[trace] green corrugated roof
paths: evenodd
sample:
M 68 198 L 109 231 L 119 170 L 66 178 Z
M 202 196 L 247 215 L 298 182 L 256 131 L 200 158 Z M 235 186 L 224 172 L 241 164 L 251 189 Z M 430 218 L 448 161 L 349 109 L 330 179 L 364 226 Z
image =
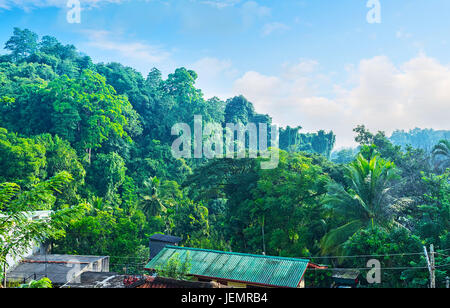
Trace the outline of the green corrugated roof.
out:
M 191 266 L 190 275 L 237 281 L 279 287 L 289 287 L 296 288 L 300 282 L 308 266 L 309 260 L 301 259 L 278 257 L 227 252 L 172 246 L 167 246 L 146 265 L 145 269 L 150 270 L 154 270 L 164 266 L 171 257 L 178 253 L 180 260 L 184 261 L 188 252 L 191 260 Z

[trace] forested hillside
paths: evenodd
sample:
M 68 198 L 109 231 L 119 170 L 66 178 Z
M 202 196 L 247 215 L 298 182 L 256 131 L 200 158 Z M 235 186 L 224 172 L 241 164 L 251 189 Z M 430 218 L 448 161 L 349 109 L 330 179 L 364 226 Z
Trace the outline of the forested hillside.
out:
M 397 257 L 379 257 L 384 266 L 393 269 L 384 271 L 383 286 L 405 287 L 426 286 L 428 274 L 422 253 L 424 245 L 434 244 L 440 253 L 437 257 L 437 283 L 441 286 L 449 273 L 450 225 L 449 142 L 433 139 L 433 154 L 419 148 L 395 146 L 383 133 L 372 134 L 362 126 L 355 129 L 356 141 L 362 146 L 356 156 L 351 153 L 337 162 L 329 161 L 336 137 L 332 132 L 301 134 L 301 127 L 280 129 L 280 164 L 275 170 L 260 169 L 260 159 L 175 159 L 170 151 L 174 137 L 170 130 L 175 123 L 192 123 L 195 115 L 201 115 L 204 122 L 229 123 L 272 123 L 270 116 L 258 114 L 251 102 L 241 95 L 225 101 L 215 97 L 207 100 L 195 84 L 198 74 L 186 68 L 179 68 L 165 79 L 156 67 L 146 76 L 118 63 L 94 63 L 89 56 L 78 52 L 75 46 L 62 44 L 52 36 L 39 37 L 29 30 L 16 29 L 4 46 L 10 53 L 0 57 L 0 183 L 16 183 L 23 192 L 31 191 L 40 183 L 45 183 L 62 174 L 70 174 L 62 188 L 54 189 L 54 200 L 42 202 L 41 208 L 60 210 L 83 204 L 83 213 L 70 218 L 59 235 L 50 241 L 54 253 L 100 255 L 111 255 L 112 271 L 139 271 L 148 256 L 148 238 L 157 232 L 180 236 L 186 246 L 295 257 L 313 257 L 313 261 L 336 267 L 365 267 L 365 259 L 335 257 L 344 255 L 393 254 Z M 318 285 L 328 286 L 329 271 L 310 274 Z M 5 202 L 0 197 L 0 212 L 9 210 Z M 422 147 L 408 139 L 405 143 Z M 9 184 L 2 184 L 1 195 Z
M 389 139 L 395 144 L 403 147 L 404 148 L 408 146 L 408 145 L 416 148 L 420 148 L 428 151 L 432 151 L 433 147 L 441 140 L 446 139 L 450 139 L 450 130 L 444 130 L 422 129 L 417 128 L 412 130 L 408 131 L 399 130 L 395 131 Z

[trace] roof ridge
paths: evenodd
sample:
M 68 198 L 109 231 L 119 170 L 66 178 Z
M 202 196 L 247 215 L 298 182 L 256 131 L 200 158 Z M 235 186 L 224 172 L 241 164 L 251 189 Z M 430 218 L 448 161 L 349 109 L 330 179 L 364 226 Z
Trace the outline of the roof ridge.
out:
M 177 249 L 182 250 L 189 250 L 200 251 L 216 253 L 223 254 L 235 255 L 246 256 L 256 257 L 268 259 L 273 259 L 286 260 L 302 262 L 310 262 L 310 259 L 296 258 L 289 257 L 273 256 L 261 255 L 244 253 L 234 252 L 221 251 L 217 250 L 205 249 L 188 247 L 174 246 L 170 245 L 166 245 L 165 248 Z

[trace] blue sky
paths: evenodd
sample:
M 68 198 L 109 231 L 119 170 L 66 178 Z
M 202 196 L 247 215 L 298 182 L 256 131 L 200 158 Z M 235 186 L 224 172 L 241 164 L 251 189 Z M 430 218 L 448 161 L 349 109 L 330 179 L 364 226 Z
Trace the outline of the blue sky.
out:
M 336 131 L 338 147 L 353 145 L 352 127 L 362 123 L 374 130 L 384 130 L 389 133 L 396 129 L 427 128 L 450 129 L 445 115 L 450 112 L 450 18 L 450 0 L 379 0 L 381 11 L 381 24 L 367 23 L 367 0 L 294 0 L 270 1 L 222 0 L 80 0 L 83 8 L 80 25 L 67 23 L 67 0 L 0 0 L 0 42 L 4 43 L 11 36 L 13 27 L 28 28 L 41 35 L 53 35 L 63 42 L 73 44 L 99 62 L 120 62 L 133 67 L 145 74 L 153 67 L 158 67 L 166 75 L 182 65 L 199 72 L 198 86 L 204 91 L 206 97 L 218 96 L 224 99 L 242 93 L 254 103 L 258 111 L 272 115 L 275 122 L 281 125 L 302 125 L 307 132 L 323 129 Z

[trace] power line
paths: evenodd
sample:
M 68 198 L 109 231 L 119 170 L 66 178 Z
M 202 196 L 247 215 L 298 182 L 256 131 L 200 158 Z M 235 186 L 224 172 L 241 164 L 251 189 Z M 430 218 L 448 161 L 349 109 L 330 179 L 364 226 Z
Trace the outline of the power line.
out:
M 379 257 L 400 256 L 421 255 L 423 255 L 423 252 L 414 252 L 410 253 L 401 253 L 383 254 L 363 255 L 358 255 L 338 256 L 315 256 L 303 257 L 301 258 L 314 259 L 328 259 L 349 258 L 360 258 Z M 440 252 L 435 252 L 436 254 L 440 254 L 444 255 L 441 252 L 449 251 L 450 251 L 450 249 L 446 249 L 444 250 L 439 250 Z M 446 256 L 449 257 L 450 257 L 450 256 Z
M 365 268 L 320 268 L 312 268 L 307 270 L 320 271 L 334 271 L 343 270 L 347 271 L 356 270 L 371 270 L 372 268 L 365 267 Z M 428 268 L 426 267 L 389 267 L 383 268 L 385 267 L 380 267 L 380 270 L 423 270 Z
M 436 252 L 436 254 L 446 257 L 450 258 L 450 255 L 443 254 L 438 252 Z
M 360 255 L 340 256 L 324 256 L 317 257 L 315 256 L 305 257 L 303 258 L 316 259 L 330 259 L 349 258 L 360 258 L 379 257 L 399 256 L 418 255 L 423 255 L 423 253 L 422 252 L 418 253 L 405 253 L 389 254 L 369 255 Z
M 354 270 L 370 270 L 373 268 L 364 267 L 366 268 L 310 268 L 307 270 L 316 271 L 325 271 L 344 270 L 349 270 L 347 271 Z M 423 267 L 417 266 L 419 267 L 382 267 L 379 269 L 384 270 L 424 270 L 429 268 L 427 267 Z M 442 268 L 450 266 L 450 263 L 442 265 L 436 266 L 434 267 L 436 268 Z

